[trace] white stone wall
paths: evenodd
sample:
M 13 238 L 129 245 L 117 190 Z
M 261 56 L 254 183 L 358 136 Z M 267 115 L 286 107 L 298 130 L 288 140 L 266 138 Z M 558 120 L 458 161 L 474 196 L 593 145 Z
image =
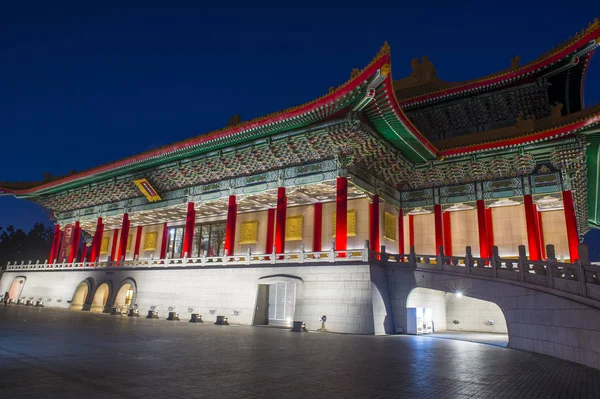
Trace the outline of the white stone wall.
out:
M 587 365 L 596 368 L 600 368 L 600 310 L 572 300 L 522 286 L 475 278 L 425 271 L 410 271 L 398 269 L 388 269 L 388 282 L 390 286 L 390 296 L 394 317 L 395 329 L 406 329 L 406 315 L 407 299 L 413 287 L 421 287 L 450 292 L 463 291 L 466 296 L 496 303 L 503 312 L 507 325 L 510 348 L 536 352 Z
M 505 319 L 501 309 L 495 303 L 472 298 L 465 296 L 459 297 L 451 293 L 446 293 L 446 308 L 447 330 L 460 331 L 507 333 L 507 328 Z M 455 319 L 460 324 L 454 324 Z M 490 324 L 490 320 L 493 320 L 493 324 Z
M 373 303 L 369 265 L 348 265 L 330 266 L 315 266 L 211 269 L 207 268 L 188 269 L 118 270 L 111 274 L 101 271 L 5 272 L 0 281 L 0 292 L 8 290 L 13 279 L 19 275 L 27 278 L 21 296 L 51 298 L 51 302 L 45 302 L 45 306 L 68 308 L 78 285 L 86 278 L 93 278 L 94 284 L 91 295 L 99 285 L 108 281 L 112 286 L 109 303 L 113 300 L 124 279 L 130 278 L 136 282 L 137 290 L 135 301 L 139 306 L 140 314 L 145 314 L 154 305 L 161 318 L 167 317 L 169 307 L 173 307 L 183 319 L 189 319 L 188 307 L 203 315 L 206 321 L 215 321 L 218 314 L 228 317 L 231 323 L 252 324 L 257 297 L 259 278 L 281 274 L 300 277 L 304 282 L 298 285 L 294 319 L 304 321 L 309 329 L 320 329 L 320 317 L 325 314 L 328 318 L 326 329 L 336 332 L 371 334 L 375 332 L 373 317 Z M 216 310 L 213 316 L 209 310 Z M 237 310 L 239 315 L 232 315 Z

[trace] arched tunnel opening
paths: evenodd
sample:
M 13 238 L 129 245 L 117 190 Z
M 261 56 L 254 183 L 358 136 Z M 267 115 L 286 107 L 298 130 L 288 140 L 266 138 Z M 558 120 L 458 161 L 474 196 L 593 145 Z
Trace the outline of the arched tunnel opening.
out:
M 489 344 L 506 347 L 508 343 L 508 335 L 506 319 L 500 307 L 492 302 L 470 297 L 459 291 L 453 292 L 417 287 L 410 292 L 407 299 L 407 334 L 418 335 L 427 335 L 433 337 L 459 340 Z

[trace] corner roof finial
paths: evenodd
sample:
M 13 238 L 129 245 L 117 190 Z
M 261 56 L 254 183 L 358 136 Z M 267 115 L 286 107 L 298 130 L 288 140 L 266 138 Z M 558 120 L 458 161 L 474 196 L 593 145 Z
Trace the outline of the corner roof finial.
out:
M 387 54 L 389 54 L 391 49 L 390 46 L 387 41 L 384 41 L 384 43 L 382 47 L 381 47 L 378 55 L 381 56 Z

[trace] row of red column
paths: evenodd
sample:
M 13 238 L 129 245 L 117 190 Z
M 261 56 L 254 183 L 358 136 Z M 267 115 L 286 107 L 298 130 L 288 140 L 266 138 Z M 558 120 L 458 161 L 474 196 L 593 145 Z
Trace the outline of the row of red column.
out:
M 285 252 L 285 237 L 287 210 L 286 188 L 280 187 L 277 191 L 277 208 L 268 210 L 267 219 L 267 236 L 265 253 L 271 253 L 274 247 L 276 253 L 280 254 Z M 524 195 L 524 203 L 530 259 L 537 260 L 545 258 L 545 253 L 541 214 L 534 203 L 531 195 Z M 336 229 L 335 250 L 347 250 L 347 217 L 348 183 L 346 177 L 338 177 L 336 184 Z M 480 255 L 485 258 L 491 256 L 494 243 L 491 208 L 486 208 L 484 200 L 477 200 L 477 215 L 479 235 Z M 445 255 L 452 256 L 452 244 L 450 211 L 442 212 L 441 205 L 434 205 L 434 221 L 436 252 L 442 247 Z M 576 219 L 571 191 L 563 191 L 563 198 L 570 257 L 572 261 L 578 259 L 578 237 Z M 113 231 L 113 238 L 110 260 L 123 260 L 127 251 L 127 241 L 129 236 L 130 222 L 127 212 L 123 217 L 120 239 L 119 241 L 119 229 Z M 369 206 L 369 240 L 371 250 L 379 251 L 380 244 L 379 197 L 374 195 Z M 237 209 L 236 196 L 230 195 L 228 202 L 225 242 L 224 248 L 230 256 L 234 250 Z M 184 237 L 181 257 L 191 255 L 193 243 L 196 214 L 193 201 L 188 204 Z M 317 202 L 314 206 L 313 241 L 313 251 L 320 251 L 322 239 L 322 204 Z M 98 218 L 97 225 L 90 249 L 90 261 L 94 262 L 99 259 L 104 226 L 102 218 Z M 49 259 L 51 263 L 55 262 L 60 248 L 61 234 L 60 226 L 56 225 Z M 405 254 L 404 235 L 403 210 L 400 208 L 398 218 L 398 251 Z M 160 257 L 165 259 L 167 247 L 167 224 L 164 222 Z M 409 214 L 409 245 L 414 247 L 414 216 Z M 134 256 L 139 256 L 141 242 L 142 226 L 137 227 Z M 77 221 L 74 230 L 73 243 L 80 243 L 81 229 Z M 69 263 L 77 258 L 79 245 L 73 245 L 69 257 Z M 85 246 L 83 256 L 84 260 L 88 249 Z

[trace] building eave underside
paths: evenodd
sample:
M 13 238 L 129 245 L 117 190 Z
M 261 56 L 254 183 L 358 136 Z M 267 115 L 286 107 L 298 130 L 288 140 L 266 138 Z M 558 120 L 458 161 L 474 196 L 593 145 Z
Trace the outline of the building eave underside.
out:
M 510 84 L 518 80 L 521 80 L 541 71 L 549 68 L 564 59 L 573 55 L 585 48 L 585 53 L 591 56 L 594 49 L 600 45 L 600 23 L 597 18 L 590 24 L 586 30 L 576 34 L 574 38 L 532 61 L 520 67 L 504 71 L 469 81 L 463 82 L 458 82 L 451 87 L 447 87 L 408 98 L 401 99 L 399 103 L 401 107 L 411 107 L 443 100 L 448 98 L 471 94 L 478 91 L 491 89 Z M 450 85 L 453 83 L 445 82 Z

